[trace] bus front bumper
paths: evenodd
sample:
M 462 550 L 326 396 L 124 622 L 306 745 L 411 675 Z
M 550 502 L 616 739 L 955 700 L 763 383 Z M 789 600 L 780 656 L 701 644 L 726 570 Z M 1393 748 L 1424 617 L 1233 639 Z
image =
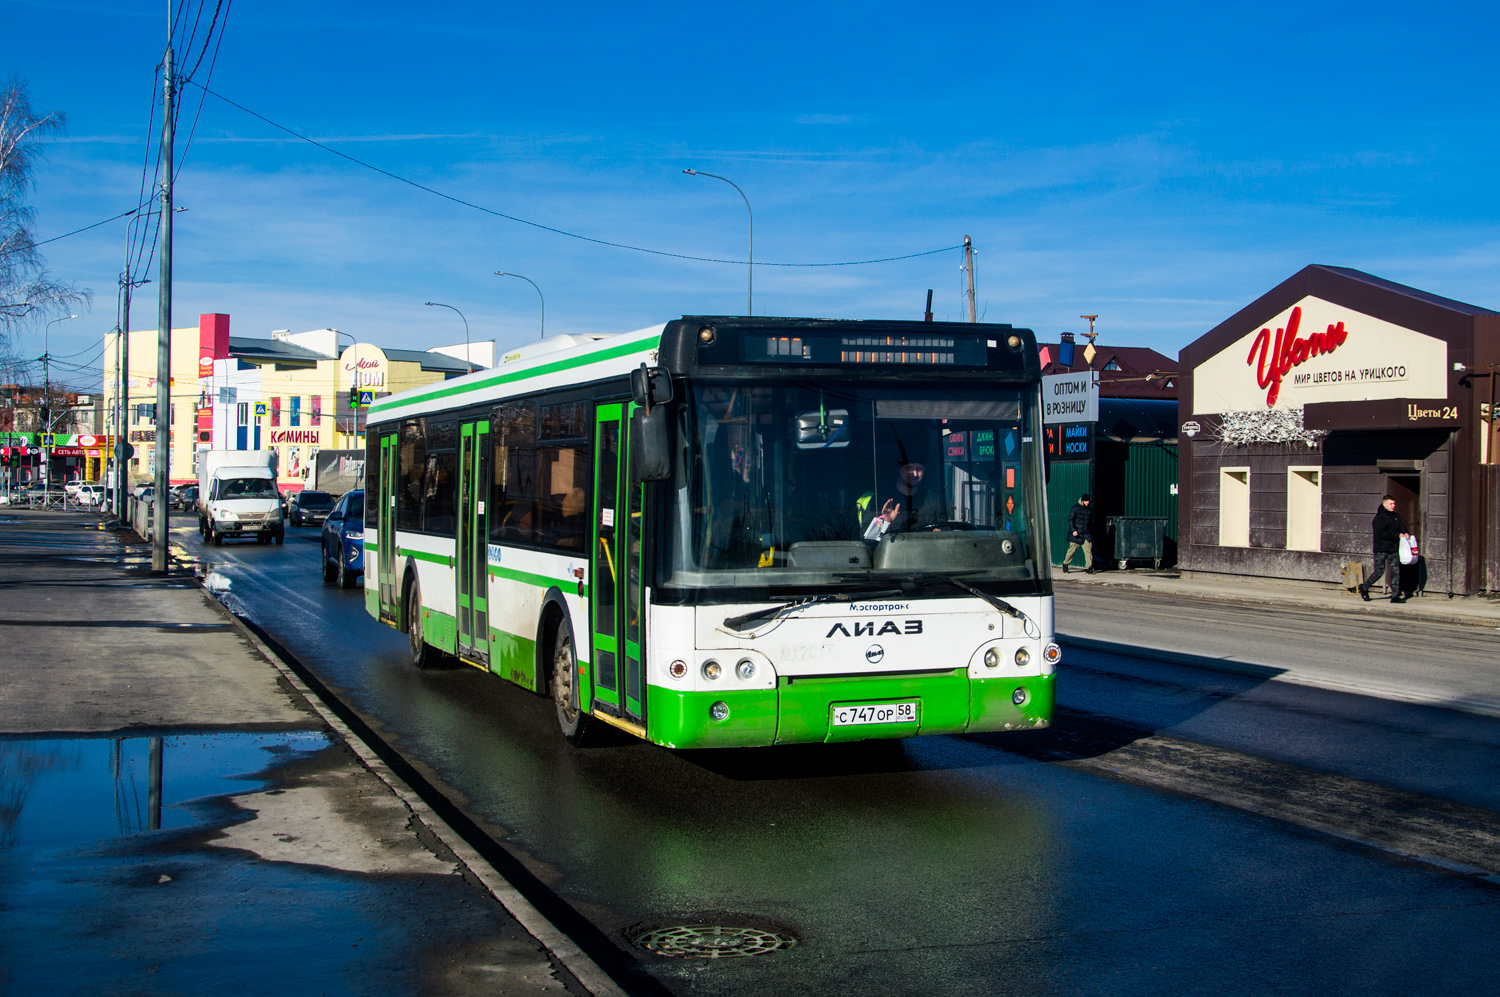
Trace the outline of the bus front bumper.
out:
M 668 748 L 735 747 L 902 738 L 928 734 L 948 734 L 1042 728 L 1051 724 L 1056 674 L 979 680 L 969 678 L 964 668 L 952 672 L 919 676 L 808 678 L 780 677 L 774 689 L 713 692 L 687 692 L 654 685 L 648 687 L 648 730 L 651 740 Z M 728 709 L 722 719 L 715 719 L 715 705 Z M 899 704 L 906 718 L 889 719 Z

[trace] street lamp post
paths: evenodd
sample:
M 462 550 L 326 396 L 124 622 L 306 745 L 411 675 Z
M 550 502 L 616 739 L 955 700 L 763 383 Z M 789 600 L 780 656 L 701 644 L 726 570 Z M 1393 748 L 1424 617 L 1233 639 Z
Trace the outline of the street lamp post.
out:
M 50 329 L 52 325 L 62 321 L 79 318 L 76 313 L 48 321 L 44 330 L 44 351 L 42 359 L 44 366 L 44 392 L 41 411 L 40 428 L 42 435 L 50 434 L 51 429 L 50 360 Z M 47 448 L 43 460 L 43 484 L 45 501 L 46 489 L 50 484 L 50 474 L 51 448 Z
M 524 280 L 532 286 L 538 293 L 541 306 L 540 338 L 545 338 L 545 299 L 539 287 L 534 281 L 527 277 L 516 273 L 500 271 L 494 273 L 499 276 L 509 276 Z
M 462 312 L 454 306 L 448 304 L 430 301 L 426 301 L 423 305 L 437 307 L 443 307 L 455 311 L 463 321 L 465 328 L 465 353 L 464 357 L 467 368 L 472 366 L 469 341 L 470 336 L 468 323 Z
M 683 174 L 715 178 L 727 183 L 737 191 L 745 202 L 749 219 L 749 242 L 747 292 L 747 316 L 753 315 L 753 213 L 748 198 L 737 184 L 725 177 L 691 169 L 683 169 Z

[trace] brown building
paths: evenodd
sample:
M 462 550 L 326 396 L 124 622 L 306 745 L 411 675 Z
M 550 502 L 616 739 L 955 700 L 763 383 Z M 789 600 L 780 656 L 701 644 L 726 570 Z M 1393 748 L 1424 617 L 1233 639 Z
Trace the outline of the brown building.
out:
M 1500 589 L 1500 476 L 1491 417 L 1495 366 L 1500 360 L 1500 313 L 1434 295 L 1351 269 L 1313 265 L 1298 272 L 1181 351 L 1179 369 L 1181 565 L 1185 570 L 1337 582 L 1346 562 L 1371 560 L 1371 520 L 1384 494 L 1396 496 L 1398 510 L 1421 544 L 1427 590 L 1467 594 Z

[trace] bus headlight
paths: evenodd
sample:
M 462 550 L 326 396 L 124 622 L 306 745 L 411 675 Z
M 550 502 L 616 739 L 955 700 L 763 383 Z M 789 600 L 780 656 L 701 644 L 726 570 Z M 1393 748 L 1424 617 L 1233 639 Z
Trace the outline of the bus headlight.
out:
M 747 658 L 739 661 L 736 667 L 736 674 L 742 680 L 749 680 L 754 676 L 756 669 L 755 662 Z
M 1000 654 L 999 649 L 995 647 L 988 648 L 983 657 L 984 665 L 989 668 L 997 668 L 1000 662 Z
M 1021 706 L 1025 704 L 1029 697 L 1027 690 L 1023 687 L 1019 687 L 1014 690 L 1011 698 L 1014 705 Z
M 1060 646 L 1056 643 L 1049 643 L 1045 648 L 1043 652 L 1043 659 L 1049 664 L 1055 665 L 1061 660 L 1061 651 Z
M 668 667 L 669 675 L 675 679 L 680 679 L 684 677 L 687 671 L 687 666 L 685 661 L 679 659 L 672 662 Z
M 722 674 L 722 666 L 716 661 L 710 659 L 702 665 L 702 673 L 704 677 L 710 680 L 716 680 L 720 678 Z
M 1024 647 L 1021 647 L 1016 650 L 1014 658 L 1015 662 L 1018 667 L 1024 667 L 1028 665 L 1030 661 L 1031 655 L 1028 649 Z
M 724 721 L 729 715 L 729 708 L 726 702 L 719 701 L 712 704 L 710 711 L 711 718 L 716 721 Z

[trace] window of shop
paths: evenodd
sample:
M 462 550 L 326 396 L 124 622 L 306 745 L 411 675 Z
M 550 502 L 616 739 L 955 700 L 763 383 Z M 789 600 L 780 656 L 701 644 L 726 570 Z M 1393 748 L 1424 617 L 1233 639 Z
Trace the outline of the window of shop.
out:
M 1223 547 L 1249 547 L 1250 499 L 1250 469 L 1246 467 L 1225 467 L 1220 469 L 1219 520 L 1219 545 Z
M 289 427 L 299 427 L 301 424 L 301 396 L 291 396 L 289 402 Z
M 270 425 L 273 427 L 280 427 L 281 423 L 281 398 L 279 396 L 270 398 Z
M 1287 522 L 1286 547 L 1290 550 L 1317 551 L 1321 549 L 1321 467 L 1292 467 L 1287 468 Z
M 310 397 L 310 412 L 311 424 L 315 426 L 319 426 L 321 422 L 322 410 L 322 395 L 314 395 Z
M 241 426 L 247 426 L 249 419 L 249 403 L 238 403 L 236 406 L 236 425 Z

